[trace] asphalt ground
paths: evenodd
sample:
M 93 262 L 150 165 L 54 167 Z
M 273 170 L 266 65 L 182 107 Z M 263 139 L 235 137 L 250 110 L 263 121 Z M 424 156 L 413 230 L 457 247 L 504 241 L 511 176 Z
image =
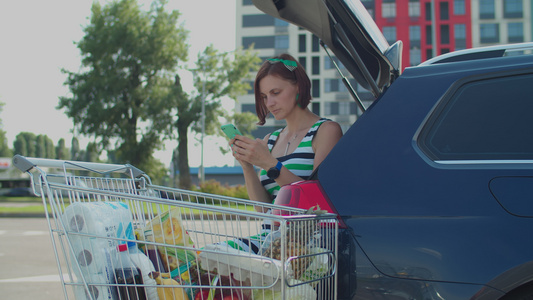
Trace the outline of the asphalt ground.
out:
M 53 248 L 45 216 L 36 218 L 11 218 L 5 217 L 0 219 L 0 299 L 19 299 L 23 300 L 48 299 L 66 299 L 62 288 Z M 70 299 L 74 299 L 72 295 L 68 295 Z

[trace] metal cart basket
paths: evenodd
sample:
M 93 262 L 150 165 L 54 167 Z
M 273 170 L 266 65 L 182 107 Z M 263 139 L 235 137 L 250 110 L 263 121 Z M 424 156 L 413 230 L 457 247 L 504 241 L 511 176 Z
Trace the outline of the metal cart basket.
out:
M 42 197 L 65 299 L 187 299 L 191 300 L 266 299 L 336 299 L 337 232 L 338 228 L 336 216 L 316 209 L 305 210 L 198 192 L 153 185 L 146 174 L 134 166 L 32 158 L 17 155 L 12 159 L 15 166 L 31 176 L 33 192 Z

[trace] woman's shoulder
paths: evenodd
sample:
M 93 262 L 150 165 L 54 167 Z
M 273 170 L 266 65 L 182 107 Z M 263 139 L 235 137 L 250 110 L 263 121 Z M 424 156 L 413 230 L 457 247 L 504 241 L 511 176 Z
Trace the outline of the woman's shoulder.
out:
M 341 136 L 343 135 L 341 125 L 335 121 L 327 119 L 325 121 L 320 124 L 320 126 L 317 131 L 317 135 L 322 136 L 329 136 L 333 137 L 338 136 L 336 137 Z
M 337 130 L 341 130 L 341 128 L 340 124 L 335 121 L 334 121 L 330 119 L 322 118 L 318 121 L 320 122 L 320 126 L 319 129 L 323 129 L 321 131 Z

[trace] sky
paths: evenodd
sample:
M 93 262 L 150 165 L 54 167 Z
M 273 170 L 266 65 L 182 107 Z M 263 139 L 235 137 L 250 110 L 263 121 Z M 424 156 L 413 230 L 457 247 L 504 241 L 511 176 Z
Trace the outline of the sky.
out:
M 3 1 L 0 5 L 0 101 L 5 104 L 0 116 L 2 127 L 6 134 L 10 148 L 19 132 L 32 132 L 36 134 L 46 134 L 56 145 L 60 138 L 64 138 L 68 148 L 73 135 L 71 131 L 73 123 L 62 110 L 56 110 L 60 96 L 68 96 L 68 88 L 62 84 L 67 80 L 61 69 L 78 72 L 81 60 L 78 49 L 75 44 L 83 38 L 82 28 L 88 25 L 93 0 L 31 0 L 27 1 Z M 178 10 L 182 14 L 179 20 L 189 32 L 189 61 L 194 61 L 198 53 L 211 43 L 222 52 L 235 50 L 235 0 L 203 0 L 197 1 L 169 0 L 166 6 L 168 10 Z M 219 166 L 233 163 L 231 156 L 224 156 L 216 149 L 226 144 L 223 138 L 205 137 L 204 142 L 204 166 Z M 189 163 L 192 168 L 200 165 L 199 144 L 190 134 L 189 139 Z M 169 141 L 166 146 L 166 150 L 158 152 L 154 155 L 166 165 L 170 163 L 172 150 L 176 147 L 176 141 Z M 143 6 L 143 10 L 149 10 L 150 0 L 138 0 Z M 89 139 L 78 136 L 83 147 Z M 109 2 L 106 0 L 98 0 L 102 5 Z

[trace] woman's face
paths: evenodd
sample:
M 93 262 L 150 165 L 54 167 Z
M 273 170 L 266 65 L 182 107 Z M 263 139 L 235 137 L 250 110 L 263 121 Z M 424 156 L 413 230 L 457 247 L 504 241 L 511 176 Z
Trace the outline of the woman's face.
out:
M 260 94 L 263 101 L 267 108 L 272 114 L 276 120 L 281 120 L 286 118 L 292 111 L 296 105 L 297 100 L 296 99 L 298 91 L 296 85 L 288 81 L 272 75 L 268 75 L 259 81 L 259 86 Z

